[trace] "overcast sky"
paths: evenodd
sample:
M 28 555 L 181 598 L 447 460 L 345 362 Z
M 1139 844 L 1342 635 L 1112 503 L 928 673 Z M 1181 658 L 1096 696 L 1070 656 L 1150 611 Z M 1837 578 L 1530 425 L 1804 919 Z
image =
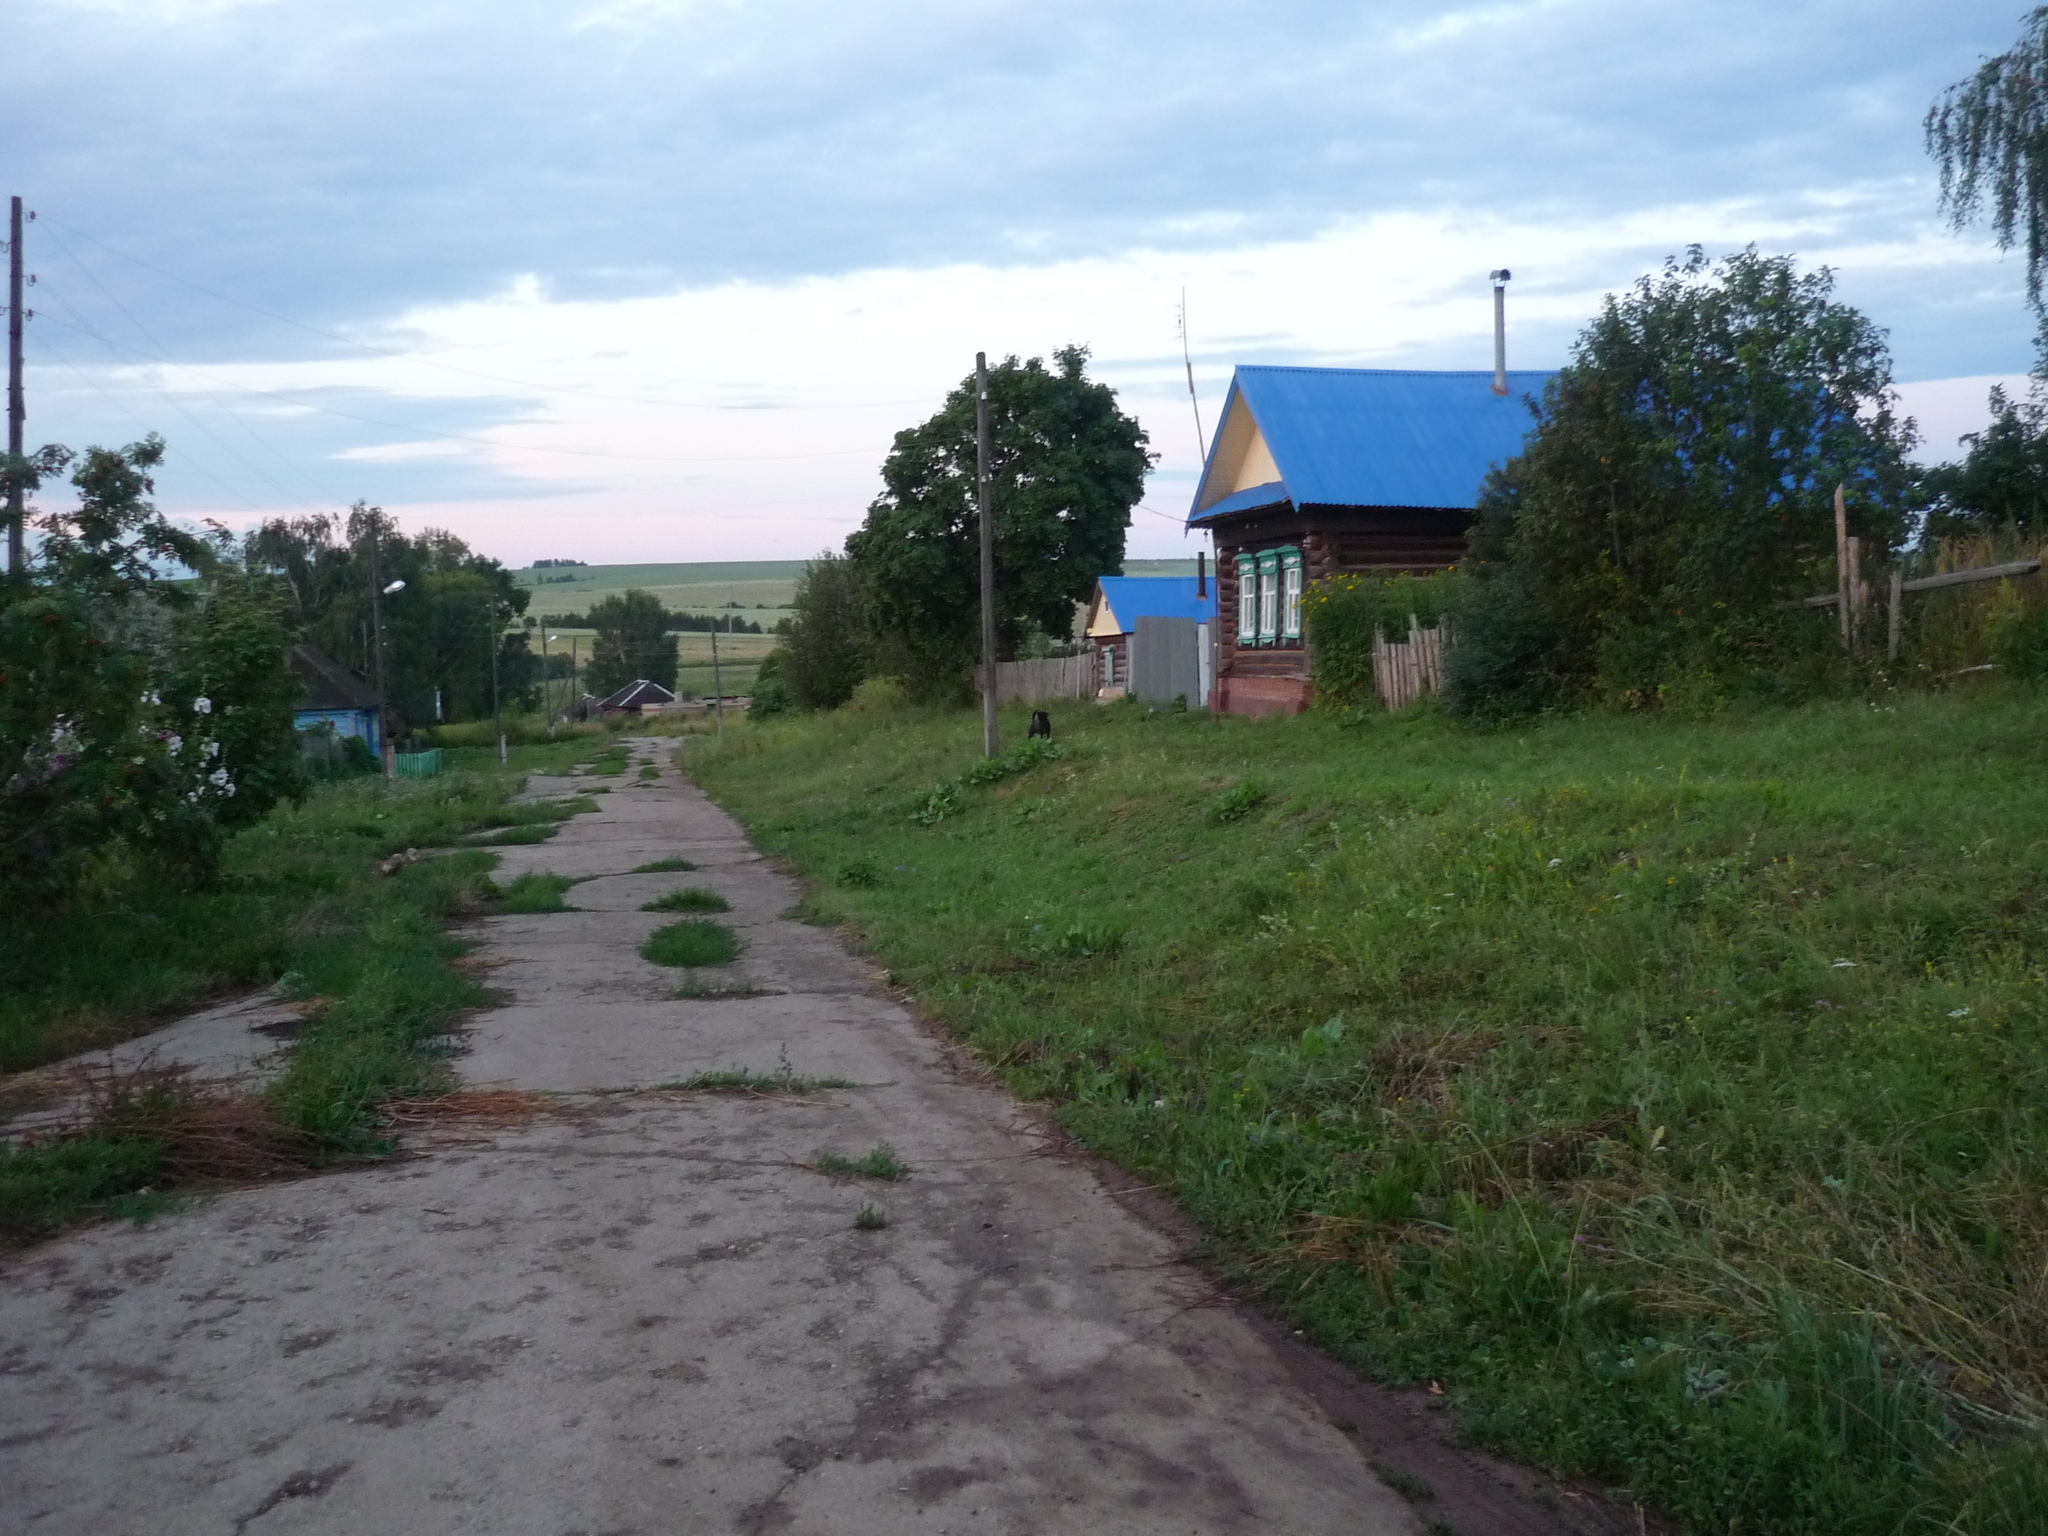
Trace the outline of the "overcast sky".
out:
M 1490 367 L 1489 268 L 1511 267 L 1511 363 L 1554 367 L 1600 298 L 1694 241 L 1718 252 L 1750 243 L 1836 268 L 1840 293 L 1889 329 L 1903 391 L 1939 458 L 1978 420 L 1987 382 L 2024 373 L 2032 353 L 2018 261 L 1940 223 L 1920 122 L 1938 90 L 2015 40 L 2024 5 L 1973 0 L 1705 0 L 1685 6 L 1581 0 L 1476 5 L 1269 0 L 346 0 L 11 0 L 0 68 L 0 145 L 30 226 L 29 442 L 116 442 L 159 429 L 171 444 L 159 498 L 167 510 L 245 525 L 259 516 L 381 502 L 407 526 L 444 525 L 509 563 L 798 558 L 835 544 L 860 520 L 893 432 L 927 415 L 982 350 L 1033 355 L 1076 340 L 1147 425 L 1162 460 L 1131 534 L 1133 556 L 1191 553 L 1180 528 L 1200 454 L 1176 328 L 1182 289 L 1205 427 L 1237 362 Z

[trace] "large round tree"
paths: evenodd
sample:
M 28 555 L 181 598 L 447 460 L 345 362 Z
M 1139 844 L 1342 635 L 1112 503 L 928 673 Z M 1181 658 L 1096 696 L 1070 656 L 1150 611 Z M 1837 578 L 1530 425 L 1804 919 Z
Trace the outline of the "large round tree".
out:
M 1526 705 L 1560 689 L 1632 703 L 1657 699 L 1669 688 L 1718 690 L 1759 666 L 1772 667 L 1785 639 L 1785 602 L 1833 581 L 1835 487 L 1846 487 L 1850 530 L 1881 552 L 1904 536 L 1912 424 L 1895 416 L 1890 360 L 1882 332 L 1855 308 L 1834 301 L 1828 269 L 1799 274 L 1791 259 L 1745 250 L 1713 264 L 1697 249 L 1605 303 L 1545 392 L 1523 452 L 1495 473 L 1482 497 L 1473 542 L 1477 588 L 1452 654 L 1451 704 L 1481 712 L 1498 704 Z
M 1153 459 L 1143 427 L 1119 409 L 1113 389 L 1085 378 L 1087 348 L 1068 345 L 1045 360 L 1007 358 L 988 372 L 999 646 L 1008 655 L 1032 629 L 1063 638 L 1071 628 L 1073 609 L 1100 575 L 1120 573 L 1129 519 Z M 898 434 L 882 470 L 885 488 L 845 547 L 855 567 L 882 665 L 929 687 L 955 686 L 980 654 L 975 383 L 971 376 L 923 424 Z

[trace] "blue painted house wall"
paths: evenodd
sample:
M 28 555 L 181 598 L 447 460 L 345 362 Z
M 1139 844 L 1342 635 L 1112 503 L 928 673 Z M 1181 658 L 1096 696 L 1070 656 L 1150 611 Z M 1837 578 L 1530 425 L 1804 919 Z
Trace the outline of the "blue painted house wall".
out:
M 307 709 L 295 711 L 295 728 L 302 731 L 319 729 L 323 725 L 331 725 L 337 736 L 358 737 L 364 740 L 373 756 L 381 756 L 382 740 L 379 712 L 375 708 L 352 709 Z

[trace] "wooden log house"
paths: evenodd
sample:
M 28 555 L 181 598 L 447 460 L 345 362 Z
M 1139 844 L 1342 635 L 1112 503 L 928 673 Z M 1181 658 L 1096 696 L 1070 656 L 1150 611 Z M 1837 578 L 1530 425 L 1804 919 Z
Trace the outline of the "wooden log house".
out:
M 1183 617 L 1213 627 L 1218 612 L 1214 583 L 1206 577 L 1150 577 L 1106 576 L 1099 578 L 1088 608 L 1083 631 L 1096 655 L 1098 697 L 1118 697 L 1131 685 L 1131 646 L 1139 618 L 1151 616 Z
M 1460 561 L 1481 488 L 1489 469 L 1517 453 L 1533 420 L 1525 397 L 1540 394 L 1549 372 L 1510 371 L 1506 394 L 1496 393 L 1493 371 L 1421 371 L 1243 366 L 1236 369 L 1187 522 L 1214 537 L 1219 606 L 1224 618 L 1218 651 L 1216 708 L 1238 714 L 1295 713 L 1308 706 L 1312 662 L 1302 623 L 1302 594 L 1309 583 L 1343 572 L 1423 574 Z

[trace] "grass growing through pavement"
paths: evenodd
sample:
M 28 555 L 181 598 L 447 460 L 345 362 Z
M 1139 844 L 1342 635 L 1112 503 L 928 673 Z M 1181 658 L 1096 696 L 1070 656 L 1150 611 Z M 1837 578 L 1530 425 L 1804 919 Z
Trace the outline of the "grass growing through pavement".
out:
M 496 887 L 497 893 L 493 900 L 493 910 L 504 915 L 545 914 L 572 910 L 563 898 L 567 890 L 578 882 L 577 878 L 544 872 L 530 872 L 516 877 L 506 885 Z
M 672 891 L 642 904 L 641 910 L 652 912 L 694 911 L 705 912 L 724 912 L 730 910 L 730 902 L 718 893 L 702 887 L 691 887 Z
M 785 1057 L 776 1072 L 763 1074 L 742 1069 L 721 1069 L 704 1072 L 658 1085 L 661 1090 L 670 1091 L 731 1093 L 790 1096 L 805 1096 L 822 1090 L 851 1088 L 858 1086 L 849 1080 L 835 1077 L 809 1077 L 797 1075 Z
M 907 1177 L 909 1170 L 887 1145 L 880 1145 L 856 1159 L 828 1150 L 819 1150 L 807 1166 L 818 1172 L 837 1177 L 860 1177 L 886 1181 L 897 1181 Z
M 687 858 L 675 857 L 655 861 L 638 866 L 631 872 L 637 874 L 677 872 L 688 872 L 696 870 L 698 866 Z
M 187 1101 L 168 1091 L 130 1097 L 88 1135 L 36 1146 L 0 1148 L 0 1247 L 30 1240 L 85 1215 L 147 1210 L 145 1192 L 206 1175 L 179 1141 L 191 1124 L 217 1138 L 225 1113 L 240 1151 L 306 1162 L 376 1150 L 385 1141 L 374 1116 L 378 1101 L 445 1087 L 446 1034 L 461 1010 L 485 1000 L 484 990 L 450 963 L 463 949 L 443 932 L 448 919 L 489 899 L 491 854 L 465 849 L 408 865 L 389 877 L 376 874 L 377 859 L 409 847 L 446 846 L 501 813 L 516 779 L 496 773 L 459 773 L 421 780 L 356 780 L 324 788 L 299 807 L 283 807 L 234 838 L 217 885 L 198 892 L 135 888 L 123 898 L 46 914 L 17 912 L 0 931 L 0 1066 L 16 1071 L 140 1033 L 166 1018 L 234 988 L 276 981 L 288 995 L 315 1001 L 283 1075 L 253 1114 Z M 564 768 L 586 744 L 516 750 L 514 770 Z
M 705 919 L 686 919 L 660 927 L 641 944 L 639 951 L 642 958 L 656 965 L 692 968 L 725 965 L 737 957 L 739 941 L 728 927 Z
M 2048 1409 L 2048 1205 L 2038 1173 L 2048 1145 L 2048 798 L 2039 794 L 2048 703 L 2035 693 L 1987 693 L 1764 712 L 1705 724 L 1596 715 L 1477 735 L 1428 714 L 1251 722 L 1117 706 L 1060 716 L 1063 757 L 996 784 L 963 785 L 979 728 L 969 716 L 852 715 L 779 723 L 691 747 L 690 770 L 773 851 L 818 877 L 813 914 L 848 922 L 923 1004 L 1027 1096 L 1051 1101 L 1076 1137 L 1173 1192 L 1212 1236 L 1218 1263 L 1339 1356 L 1394 1381 L 1441 1380 L 1477 1438 L 1665 1506 L 1693 1531 L 2048 1530 L 2048 1465 L 2035 1429 Z
M 492 830 L 466 840 L 468 845 L 480 847 L 497 846 L 519 846 L 537 844 L 553 838 L 560 828 L 553 825 L 525 825 Z

